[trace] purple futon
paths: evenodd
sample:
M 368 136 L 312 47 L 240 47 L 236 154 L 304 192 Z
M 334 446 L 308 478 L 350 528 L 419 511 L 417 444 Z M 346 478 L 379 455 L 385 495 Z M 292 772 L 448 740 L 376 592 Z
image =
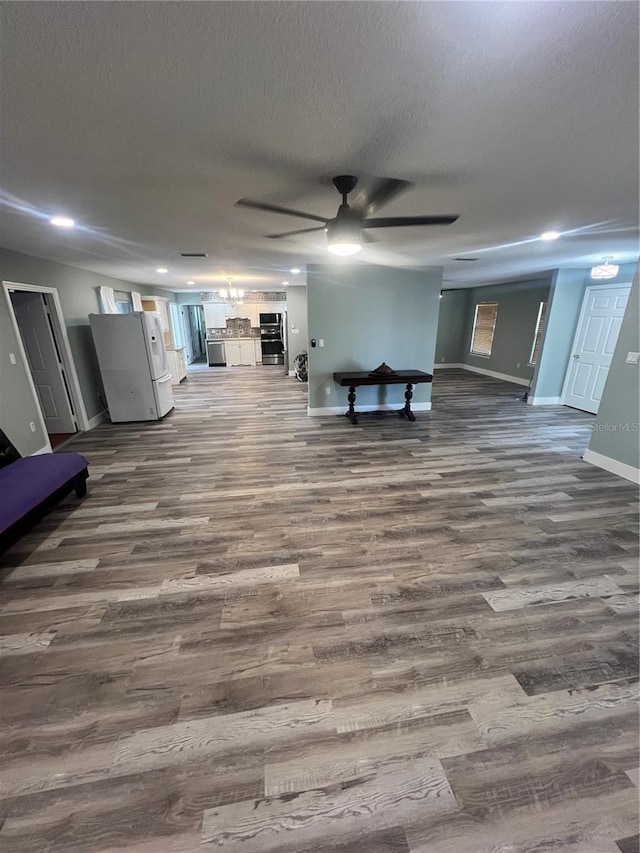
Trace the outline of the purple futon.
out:
M 86 480 L 88 476 L 88 461 L 79 453 L 50 453 L 22 458 L 0 429 L 0 554 L 21 536 L 56 503 L 73 490 L 79 497 L 86 494 Z

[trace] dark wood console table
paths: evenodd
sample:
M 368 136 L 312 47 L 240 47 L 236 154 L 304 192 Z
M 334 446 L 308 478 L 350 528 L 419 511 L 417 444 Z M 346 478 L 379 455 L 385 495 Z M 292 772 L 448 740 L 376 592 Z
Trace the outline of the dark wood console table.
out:
M 400 417 L 404 417 L 411 421 L 416 421 L 410 405 L 413 394 L 413 385 L 420 383 L 432 383 L 432 375 L 425 372 L 414 370 L 401 370 L 391 374 L 373 374 L 369 372 L 338 372 L 333 374 L 334 381 L 340 386 L 349 388 L 348 398 L 349 408 L 345 415 L 353 424 L 357 424 L 357 414 L 355 410 L 356 392 L 356 387 L 362 386 L 406 384 L 405 397 L 405 406 L 396 411 Z

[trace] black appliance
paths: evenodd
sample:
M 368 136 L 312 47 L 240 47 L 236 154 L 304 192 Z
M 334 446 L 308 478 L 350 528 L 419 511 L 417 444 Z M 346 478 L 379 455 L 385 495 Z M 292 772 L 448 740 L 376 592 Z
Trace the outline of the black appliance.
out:
M 284 347 L 282 335 L 282 317 L 281 313 L 260 313 L 260 326 L 262 361 L 263 365 L 280 365 L 284 364 Z
M 260 313 L 260 327 L 267 326 L 274 326 L 279 327 L 281 319 L 281 313 Z

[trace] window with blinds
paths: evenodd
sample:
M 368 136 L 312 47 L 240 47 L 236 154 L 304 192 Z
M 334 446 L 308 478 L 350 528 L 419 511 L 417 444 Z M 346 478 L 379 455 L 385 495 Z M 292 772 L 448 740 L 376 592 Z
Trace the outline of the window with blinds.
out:
M 545 301 L 540 302 L 534 337 L 529 362 L 530 365 L 536 365 L 538 359 L 541 342 L 545 326 L 547 302 Z
M 488 356 L 492 355 L 491 354 L 498 309 L 498 302 L 486 302 L 476 304 L 470 351 L 473 355 Z

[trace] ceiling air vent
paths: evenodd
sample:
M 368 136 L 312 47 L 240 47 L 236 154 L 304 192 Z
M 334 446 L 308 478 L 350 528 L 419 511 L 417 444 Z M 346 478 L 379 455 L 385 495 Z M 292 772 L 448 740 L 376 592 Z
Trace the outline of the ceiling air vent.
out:
M 473 262 L 478 260 L 478 258 L 468 257 L 456 257 L 452 259 L 455 261 Z
M 187 258 L 207 258 L 209 254 L 205 253 L 178 253 L 180 257 Z

